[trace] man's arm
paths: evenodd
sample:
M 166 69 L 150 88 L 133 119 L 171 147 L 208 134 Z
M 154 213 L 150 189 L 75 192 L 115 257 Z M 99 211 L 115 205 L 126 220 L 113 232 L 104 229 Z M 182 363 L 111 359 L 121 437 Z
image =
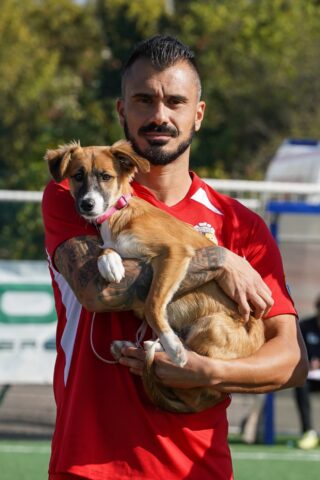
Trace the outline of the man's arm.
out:
M 113 283 L 107 283 L 103 277 L 99 273 L 97 265 L 97 258 L 101 252 L 100 241 L 98 237 L 90 236 L 76 237 L 66 241 L 57 248 L 54 257 L 54 262 L 57 269 L 64 277 L 69 284 L 81 304 L 90 311 L 98 312 L 128 310 L 132 309 L 136 298 L 143 300 L 146 296 L 152 277 L 152 271 L 150 267 L 136 260 L 123 260 L 126 272 L 125 278 L 119 284 Z
M 211 359 L 189 351 L 187 365 L 182 368 L 172 363 L 165 353 L 155 353 L 155 372 L 160 381 L 166 385 L 179 388 L 206 387 L 213 387 L 220 391 L 228 393 L 264 393 L 302 385 L 305 381 L 308 371 L 308 362 L 306 352 L 297 320 L 293 315 L 281 315 L 264 320 L 265 328 L 266 342 L 258 351 L 248 358 L 228 360 Z M 131 347 L 125 347 L 122 352 L 123 356 L 120 360 L 121 364 L 129 368 L 132 373 L 142 375 L 145 354 L 142 350 Z
M 101 251 L 98 238 L 93 236 L 71 238 L 58 247 L 55 253 L 54 260 L 55 266 L 68 282 L 81 304 L 85 306 L 88 310 L 98 312 L 116 310 L 128 310 L 133 308 L 135 299 L 142 300 L 146 298 L 152 278 L 152 268 L 148 265 L 133 259 L 123 261 L 126 272 L 125 278 L 118 284 L 108 283 L 101 277 L 97 267 L 97 258 Z M 271 292 L 260 276 L 247 261 L 223 247 L 213 246 L 198 250 L 191 262 L 186 276 L 179 288 L 177 295 L 185 293 L 215 278 L 221 288 L 238 304 L 240 313 L 247 319 L 252 310 L 257 318 L 266 314 L 273 304 Z

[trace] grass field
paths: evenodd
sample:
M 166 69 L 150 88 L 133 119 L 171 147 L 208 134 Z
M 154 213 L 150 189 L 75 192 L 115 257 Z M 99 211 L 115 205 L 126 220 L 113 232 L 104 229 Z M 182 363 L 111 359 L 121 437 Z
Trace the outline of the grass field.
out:
M 318 480 L 320 476 L 320 448 L 307 452 L 300 451 L 293 447 L 289 441 L 289 446 L 284 443 L 272 446 L 257 445 L 249 446 L 238 443 L 231 442 L 231 447 L 234 466 L 235 480 Z M 0 440 L 0 480 L 47 480 L 47 467 L 50 449 L 50 443 L 46 441 L 12 441 Z

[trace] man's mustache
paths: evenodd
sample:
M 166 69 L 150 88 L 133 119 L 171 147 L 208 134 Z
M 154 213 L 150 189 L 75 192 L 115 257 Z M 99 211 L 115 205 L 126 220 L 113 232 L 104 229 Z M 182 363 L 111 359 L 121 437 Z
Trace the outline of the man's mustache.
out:
M 157 133 L 162 133 L 167 134 L 173 137 L 177 137 L 179 135 L 179 131 L 175 128 L 167 125 L 160 125 L 153 123 L 148 124 L 148 125 L 140 127 L 138 131 L 139 134 L 156 132 Z

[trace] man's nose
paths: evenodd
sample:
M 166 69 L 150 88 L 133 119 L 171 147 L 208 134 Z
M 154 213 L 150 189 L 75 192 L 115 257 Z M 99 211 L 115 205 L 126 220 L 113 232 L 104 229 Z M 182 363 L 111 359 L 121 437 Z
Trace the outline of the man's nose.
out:
M 160 102 L 159 102 L 154 105 L 154 106 L 152 114 L 152 119 L 149 119 L 153 122 L 159 125 L 169 123 L 169 114 L 168 109 L 164 103 Z

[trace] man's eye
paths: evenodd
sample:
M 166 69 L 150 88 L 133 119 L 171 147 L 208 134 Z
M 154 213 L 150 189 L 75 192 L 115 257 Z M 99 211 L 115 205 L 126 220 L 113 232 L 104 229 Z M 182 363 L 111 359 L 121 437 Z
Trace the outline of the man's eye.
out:
M 142 103 L 143 104 L 150 104 L 152 103 L 152 99 L 149 97 L 145 97 L 141 96 L 140 98 L 139 96 L 138 102 Z
M 178 106 L 184 103 L 180 98 L 171 98 L 170 100 L 169 98 L 168 104 L 171 106 Z
M 84 173 L 82 172 L 78 172 L 71 178 L 73 178 L 77 181 L 80 182 L 82 181 L 84 177 Z
M 103 173 L 102 172 L 101 177 L 103 181 L 108 181 L 112 179 L 112 176 L 107 173 Z

